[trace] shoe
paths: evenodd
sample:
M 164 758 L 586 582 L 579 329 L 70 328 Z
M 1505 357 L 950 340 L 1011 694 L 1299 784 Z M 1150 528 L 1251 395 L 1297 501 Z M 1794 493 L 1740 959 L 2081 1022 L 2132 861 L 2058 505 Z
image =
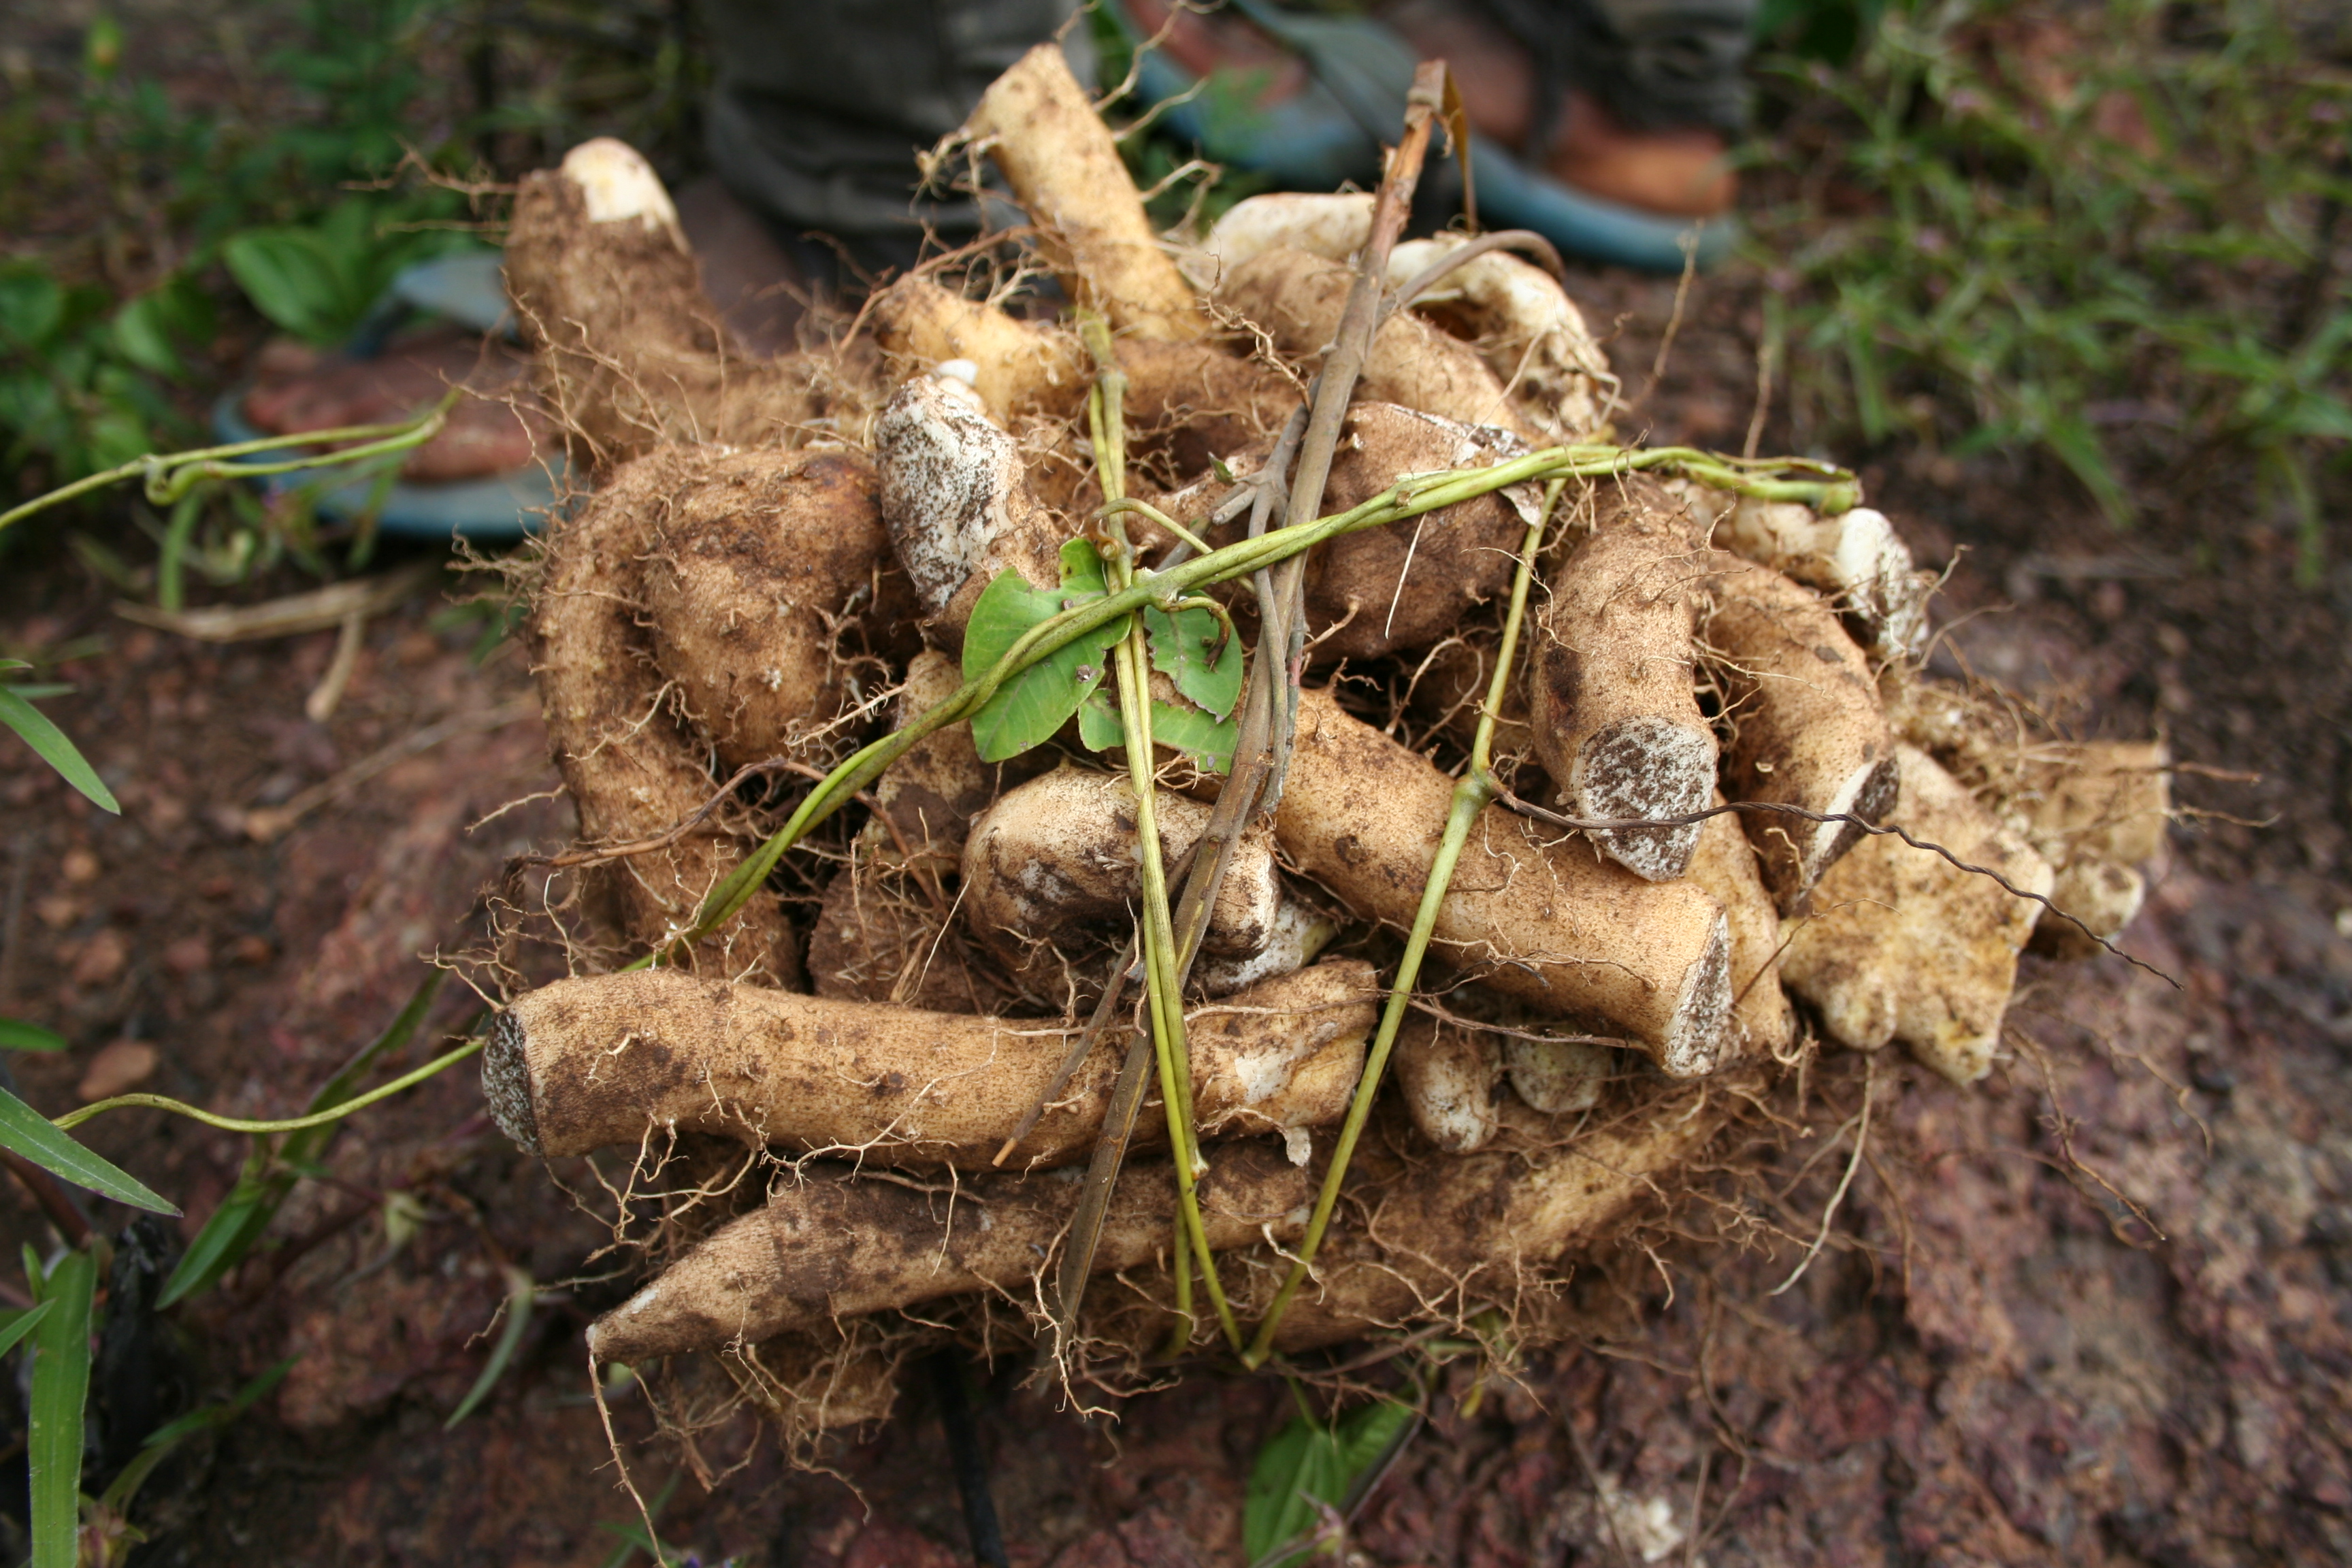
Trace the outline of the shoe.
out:
M 1399 133 L 1414 70 L 1423 55 L 1398 30 L 1374 19 L 1289 13 L 1257 0 L 1232 0 L 1223 13 L 1176 12 L 1160 46 L 1139 56 L 1137 90 L 1147 102 L 1170 103 L 1165 122 L 1210 158 L 1267 177 L 1282 188 L 1318 191 L 1378 181 L 1381 148 Z M 1728 178 L 1715 173 L 1685 192 L 1668 187 L 1664 204 L 1696 209 L 1664 213 L 1622 198 L 1644 188 L 1641 164 L 1684 174 L 1708 169 L 1721 139 L 1712 127 L 1631 128 L 1592 95 L 1570 94 L 1543 170 L 1532 170 L 1493 136 L 1473 129 L 1471 158 L 1478 219 L 1484 226 L 1532 228 L 1566 254 L 1658 273 L 1679 273 L 1693 255 L 1701 268 L 1718 260 L 1734 244 L 1738 224 L 1727 213 Z M 1160 0 L 1120 0 L 1108 9 L 1132 46 L 1144 45 L 1171 16 Z M 1555 176 L 1581 171 L 1587 184 L 1611 184 L 1602 170 L 1621 175 L 1606 195 Z M 1444 46 L 1444 30 L 1424 24 L 1422 41 Z M 1488 102 L 1472 108 L 1474 122 L 1496 120 Z

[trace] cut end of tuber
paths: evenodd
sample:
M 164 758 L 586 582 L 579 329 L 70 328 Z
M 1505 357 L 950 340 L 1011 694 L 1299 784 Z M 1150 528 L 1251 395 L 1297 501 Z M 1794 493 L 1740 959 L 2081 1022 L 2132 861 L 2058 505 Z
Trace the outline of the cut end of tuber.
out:
M 525 1153 L 541 1154 L 527 1051 L 525 1025 L 509 1010 L 498 1014 L 482 1056 L 481 1079 L 486 1103 L 496 1125 Z
M 634 148 L 615 138 L 599 137 L 574 147 L 562 160 L 561 173 L 581 189 L 588 219 L 594 224 L 638 219 L 646 230 L 664 229 L 678 235 L 678 216 L 671 198 L 649 163 Z

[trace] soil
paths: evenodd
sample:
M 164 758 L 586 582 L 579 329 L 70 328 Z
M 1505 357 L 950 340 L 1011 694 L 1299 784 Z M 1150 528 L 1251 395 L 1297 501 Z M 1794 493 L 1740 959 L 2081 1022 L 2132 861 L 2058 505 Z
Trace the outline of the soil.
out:
M 2217 771 L 2179 780 L 2184 814 L 2126 949 L 2156 970 L 2026 962 L 2009 1063 L 1976 1090 L 1957 1090 L 1895 1057 L 1831 1056 L 1773 1105 L 1786 1139 L 1753 1179 L 1722 1183 L 1581 1270 L 1569 1289 L 1591 1331 L 1575 1343 L 1433 1369 L 1427 1421 L 1354 1521 L 1348 1561 L 1404 1565 L 2352 1562 L 2352 531 L 2336 506 L 2326 588 L 2295 588 L 2292 530 L 2221 493 L 2187 493 L 2117 537 L 2067 479 L 2032 463 L 1894 447 L 1861 455 L 1867 489 L 1930 563 L 1948 566 L 1938 668 L 1997 677 L 2083 734 L 2168 734 L 2179 756 Z M 511 856 L 559 847 L 572 832 L 514 644 L 479 664 L 436 588 L 373 620 L 341 707 L 323 723 L 304 717 L 336 634 L 215 647 L 132 626 L 54 531 L 17 543 L 0 579 L 0 656 L 48 652 L 76 690 L 44 706 L 88 751 L 125 805 L 120 820 L 95 812 L 14 743 L 0 743 L 0 1009 L 65 1033 L 68 1052 L 9 1058 L 18 1089 L 47 1114 L 79 1104 L 97 1068 L 233 1116 L 288 1115 L 402 1007 L 435 954 L 480 941 L 488 889 Z M 100 1368 L 94 1407 L 119 1438 L 296 1358 L 271 1398 L 158 1471 L 138 1497 L 136 1564 L 578 1564 L 613 1561 L 634 1518 L 592 1396 L 580 1330 L 631 1283 L 604 1231 L 489 1126 L 472 1070 L 462 1067 L 348 1122 L 254 1258 L 212 1292 L 137 1325 L 142 1349 Z M 965 1367 L 1012 1563 L 1076 1568 L 1235 1563 L 1249 1465 L 1290 1408 L 1282 1384 L 1200 1367 L 1091 1426 L 983 1368 Z M 695 1465 L 658 1434 L 642 1389 L 613 1390 L 613 1429 L 668 1545 L 703 1563 L 927 1568 L 970 1561 L 934 1383 L 912 1377 L 890 1420 L 821 1450 L 827 1474 L 793 1473 L 748 1415 L 703 1435 Z M 1752 416 L 1761 277 L 1736 268 L 1694 286 L 1659 385 L 1647 374 L 1674 308 L 1674 284 L 1583 274 L 1576 286 L 1638 401 L 1625 430 L 1737 449 Z M 136 1110 L 89 1124 L 90 1144 L 184 1206 L 182 1245 L 236 1181 L 245 1140 Z M 510 1363 L 467 1420 L 445 1426 L 491 1356 L 515 1269 L 541 1290 Z M 23 1413 L 13 1382 L 0 1390 L 0 1552 L 20 1552 Z M 0 1244 L 55 1245 L 31 1199 L 0 1182 Z M 437 1050 L 478 1004 L 453 983 L 406 1063 Z M 147 547 L 122 513 L 88 525 L 136 560 Z M 1802 449 L 1804 434 L 1769 416 L 1762 449 Z M 92 1462 L 91 1490 L 126 1457 L 115 1440 Z M 251 598 L 307 585 L 289 575 L 244 589 Z M 1402 1388 L 1402 1360 L 1360 1375 Z M 380 566 L 441 553 L 393 546 Z

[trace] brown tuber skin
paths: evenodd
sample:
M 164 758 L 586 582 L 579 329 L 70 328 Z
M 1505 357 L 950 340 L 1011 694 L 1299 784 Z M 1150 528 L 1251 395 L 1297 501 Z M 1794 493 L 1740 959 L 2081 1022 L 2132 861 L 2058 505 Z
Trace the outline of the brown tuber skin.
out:
M 1135 795 L 1127 777 L 1066 765 L 1007 792 L 974 822 L 962 858 L 964 918 L 971 931 L 996 950 L 1015 971 L 1054 985 L 1063 969 L 1058 949 L 1074 958 L 1091 948 L 1118 945 L 1131 931 L 1142 893 Z M 1244 834 L 1223 882 L 1201 945 L 1203 957 L 1244 960 L 1265 952 L 1282 929 L 1286 897 L 1276 863 L 1271 833 L 1261 827 Z M 1163 864 L 1173 864 L 1190 851 L 1207 826 L 1211 808 L 1163 791 L 1156 807 Z
M 1523 484 L 1406 521 L 1342 536 L 1316 549 L 1304 574 L 1309 622 L 1318 659 L 1363 658 L 1429 646 L 1452 634 L 1477 605 L 1507 595 L 1529 521 L 1541 507 L 1537 487 Z M 1383 403 L 1358 402 L 1350 411 L 1324 498 L 1325 513 L 1342 512 L 1391 489 L 1403 475 L 1488 465 L 1527 453 L 1524 441 L 1490 426 L 1471 426 Z
M 1391 403 L 1458 422 L 1498 426 L 1524 438 L 1533 437 L 1499 381 L 1471 347 L 1407 310 L 1388 317 L 1375 332 L 1358 395 L 1363 400 Z M 1280 353 L 1311 363 L 1333 342 L 1353 279 L 1352 269 L 1293 248 L 1277 247 L 1240 264 L 1221 282 L 1215 302 L 1238 310 L 1267 331 Z
M 1717 777 L 1717 742 L 1694 695 L 1692 632 L 1704 589 L 1694 522 L 1688 512 L 1650 479 L 1633 476 L 1593 491 L 1599 510 L 1593 530 L 1553 575 L 1550 598 L 1537 617 L 1529 686 L 1536 753 L 1559 787 L 1567 814 L 1585 819 L 1648 818 L 1685 815 L 1706 805 Z M 1684 876 L 1700 833 L 1696 826 L 1599 830 L 1591 837 L 1602 852 L 1640 877 L 1663 883 Z
M 1814 813 L 1851 815 L 1875 825 L 1896 805 L 1900 782 L 1891 734 L 1868 660 L 1841 624 L 1833 608 L 1811 590 L 1766 568 L 1717 554 L 1725 566 L 1712 578 L 1715 608 L 1706 630 L 1733 737 L 1726 759 L 1724 787 L 1734 799 L 1790 805 Z M 1817 822 L 1765 813 L 1748 813 L 1744 825 L 1757 848 L 1764 879 L 1783 915 L 1796 911 L 1822 876 L 1864 836 L 1861 827 L 1850 822 Z
M 2014 984 L 2017 958 L 2033 929 L 2040 905 L 2011 895 L 1991 879 L 1958 869 L 1931 852 L 1913 848 L 1890 834 L 1869 836 L 1824 876 L 1814 893 L 1811 916 L 1795 926 L 1782 963 L 1789 987 L 1819 1009 L 1829 1034 L 1845 1046 L 1868 1051 L 1899 1038 L 1926 1064 L 1961 1086 L 1989 1073 Z M 1939 844 L 1966 863 L 1992 869 L 2029 892 L 2048 896 L 2053 880 L 2049 867 L 2019 835 L 2004 826 L 1925 752 L 1900 746 L 1901 803 L 1893 818 L 1921 840 Z
M 1694 1076 L 1714 1071 L 1723 1052 L 1730 1004 L 1730 943 L 1723 910 L 1691 881 L 1651 883 L 1601 859 L 1581 839 L 1559 840 L 1500 806 L 1488 806 L 1475 821 L 1434 927 L 1431 955 L 1473 974 L 1489 988 L 1534 1004 L 1552 1015 L 1594 1013 L 1629 1032 L 1630 1041 L 1670 1075 Z M 1303 691 L 1297 743 L 1276 821 L 1285 857 L 1360 917 L 1407 929 L 1426 887 L 1452 798 L 1453 782 L 1432 763 L 1343 710 L 1327 691 Z
M 801 432 L 830 411 L 824 363 L 802 354 L 759 361 L 731 341 L 702 288 L 698 268 L 658 182 L 638 155 L 623 144 L 604 138 L 572 150 L 562 169 L 526 175 L 519 191 L 505 250 L 507 282 L 526 337 L 539 356 L 543 398 L 574 437 L 579 453 L 599 468 L 618 464 L 667 441 L 700 441 L 743 445 L 796 445 Z
M 891 557 L 878 507 L 878 484 L 872 462 L 861 453 L 829 449 L 794 459 L 770 453 L 721 454 L 706 451 L 691 460 L 692 472 L 658 504 L 645 563 L 643 593 L 658 667 L 676 684 L 689 714 L 710 737 L 721 763 L 730 770 L 773 757 L 811 755 L 811 730 L 831 721 L 855 695 L 856 668 L 838 645 L 844 625 L 864 613 L 878 626 L 904 627 L 911 616 L 911 593 Z M 867 661 L 867 679 L 879 675 L 880 661 Z
M 817 1166 L 779 1190 L 763 1207 L 720 1228 L 589 1330 L 590 1349 L 597 1360 L 628 1363 L 815 1329 L 857 1315 L 991 1289 L 1029 1304 L 1071 1219 L 1080 1185 L 1076 1170 L 982 1175 L 950 1195 L 858 1177 L 850 1168 Z M 1198 1191 L 1211 1247 L 1223 1250 L 1255 1242 L 1268 1227 L 1277 1238 L 1294 1239 L 1303 1231 L 1314 1193 L 1309 1172 L 1289 1163 L 1278 1140 L 1255 1140 L 1219 1150 Z M 1097 1272 L 1137 1268 L 1164 1253 L 1175 1217 L 1173 1181 L 1167 1165 L 1138 1162 L 1129 1167 L 1111 1201 L 1094 1263 Z
M 1115 327 L 1146 338 L 1183 342 L 1204 335 L 1208 324 L 1193 293 L 1150 227 L 1141 199 L 1125 168 L 1115 139 L 1070 71 L 1058 44 L 1038 44 L 989 88 L 966 124 L 1003 171 L 1017 200 L 1041 230 L 1040 249 L 1079 307 L 1101 311 Z
M 530 640 L 553 759 L 577 809 L 583 839 L 593 845 L 619 845 L 663 835 L 694 814 L 718 789 L 698 744 L 664 702 L 648 638 L 637 625 L 641 565 L 671 499 L 729 469 L 775 470 L 776 458 L 669 449 L 625 467 L 574 516 L 556 522 L 546 536 L 544 574 L 530 612 Z M 639 951 L 660 945 L 692 921 L 705 895 L 740 861 L 744 847 L 713 824 L 670 845 L 593 868 L 587 881 L 592 902 Z M 697 970 L 730 976 L 797 980 L 798 950 L 772 893 L 761 892 L 692 954 Z
M 1797 1045 L 1795 1020 L 1781 983 L 1783 928 L 1770 895 L 1762 883 L 1755 850 L 1737 814 L 1726 813 L 1706 820 L 1687 875 L 1708 891 L 1725 910 L 1731 937 L 1734 1024 L 1739 1055 L 1769 1057 L 1785 1063 Z M 1709 804 L 1724 804 L 1719 794 Z
M 1070 1030 L 1053 1025 L 835 1000 L 649 970 L 561 981 L 523 996 L 500 1015 L 484 1058 L 484 1091 L 501 1127 L 523 1149 L 553 1158 L 692 1130 L 800 1150 L 853 1152 L 896 1166 L 982 1169 L 1051 1082 L 1067 1049 Z M 1375 973 L 1361 961 L 1337 961 L 1265 983 L 1188 1015 L 1197 1118 L 1203 1132 L 1227 1136 L 1327 1124 L 1343 1115 L 1374 1020 Z M 1014 1154 L 1023 1165 L 1047 1165 L 1086 1159 L 1099 1131 L 1122 1050 L 1103 1044 Z M 1146 1142 L 1165 1120 L 1147 1110 L 1137 1135 Z

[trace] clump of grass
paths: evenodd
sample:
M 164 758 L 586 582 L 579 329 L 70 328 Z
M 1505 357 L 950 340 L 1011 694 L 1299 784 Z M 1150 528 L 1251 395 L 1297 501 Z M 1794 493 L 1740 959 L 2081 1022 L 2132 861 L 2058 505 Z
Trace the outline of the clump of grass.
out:
M 2278 6 L 2250 0 L 2171 5 L 2132 0 L 2063 11 L 1985 0 L 1947 0 L 1887 11 L 1846 69 L 1782 55 L 1765 66 L 1783 118 L 1764 162 L 1785 199 L 1756 215 L 1764 262 L 1790 286 L 1767 289 L 1767 338 L 1784 344 L 1800 442 L 1827 447 L 1905 436 L 1959 457 L 2000 447 L 2036 447 L 2062 462 L 2118 527 L 2148 500 L 2216 469 L 2254 479 L 2294 516 L 2300 537 L 2299 578 L 2313 585 L 2323 571 L 2321 492 L 2352 437 L 2352 305 L 2335 259 L 2352 169 L 2343 146 L 2352 114 L 2352 78 L 2305 47 Z

